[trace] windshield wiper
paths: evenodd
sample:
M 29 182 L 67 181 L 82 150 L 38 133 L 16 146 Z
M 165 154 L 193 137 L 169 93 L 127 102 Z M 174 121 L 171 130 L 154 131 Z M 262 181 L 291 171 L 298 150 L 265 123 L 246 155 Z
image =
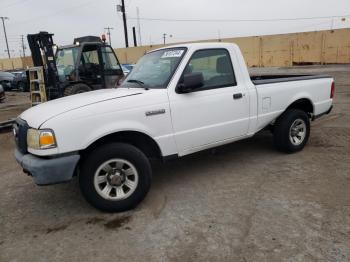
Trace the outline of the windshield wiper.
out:
M 136 79 L 131 79 L 126 82 L 136 83 L 140 84 L 142 87 L 144 84 L 145 83 L 141 81 Z
M 126 81 L 132 83 L 137 83 L 138 84 L 143 88 L 146 90 L 150 89 L 147 87 L 145 87 L 145 83 L 139 80 L 135 79 L 130 79 Z

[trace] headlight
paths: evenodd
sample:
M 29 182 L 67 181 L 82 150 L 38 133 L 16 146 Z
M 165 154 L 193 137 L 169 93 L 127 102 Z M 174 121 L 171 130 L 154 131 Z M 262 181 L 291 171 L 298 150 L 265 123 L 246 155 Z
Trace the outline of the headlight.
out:
M 29 148 L 36 149 L 45 149 L 54 148 L 57 146 L 55 136 L 53 131 L 48 129 L 42 130 L 33 129 L 29 129 L 27 133 L 27 145 Z

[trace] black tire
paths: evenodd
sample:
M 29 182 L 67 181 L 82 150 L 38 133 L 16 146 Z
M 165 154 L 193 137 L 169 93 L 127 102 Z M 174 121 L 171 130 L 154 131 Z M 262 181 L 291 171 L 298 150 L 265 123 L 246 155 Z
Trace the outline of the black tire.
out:
M 26 86 L 24 82 L 20 82 L 19 81 L 18 86 L 19 91 L 24 92 L 26 92 Z
M 5 92 L 6 91 L 10 91 L 11 89 L 7 83 L 6 81 L 2 81 L 4 82 L 0 82 L 0 86 L 1 84 Z
M 120 212 L 132 209 L 138 205 L 146 196 L 150 188 L 152 175 L 152 171 L 150 163 L 144 153 L 137 148 L 129 144 L 121 143 L 110 143 L 112 144 L 107 144 L 100 147 L 91 152 L 83 161 L 81 167 L 81 171 L 79 175 L 79 182 L 81 191 L 86 200 L 92 205 L 98 209 L 109 212 Z M 124 199 L 120 200 L 108 200 L 100 195 L 97 191 L 94 185 L 94 180 L 95 174 L 100 166 L 107 161 L 116 158 L 128 161 L 136 168 L 138 175 L 138 182 L 136 188 L 131 195 Z
M 288 153 L 292 153 L 297 152 L 303 149 L 308 140 L 310 133 L 310 121 L 307 113 L 301 110 L 297 109 L 290 109 L 283 113 L 276 121 L 274 127 L 274 144 L 276 148 L 280 151 Z M 291 129 L 293 124 L 298 120 L 305 123 L 305 128 L 302 129 L 303 130 L 305 129 L 305 135 L 300 137 L 300 142 L 298 143 L 294 141 L 292 142 L 293 138 L 292 137 L 293 132 Z
M 92 90 L 88 85 L 80 83 L 70 86 L 66 87 L 64 92 L 64 96 L 68 96 L 81 93 L 88 92 Z

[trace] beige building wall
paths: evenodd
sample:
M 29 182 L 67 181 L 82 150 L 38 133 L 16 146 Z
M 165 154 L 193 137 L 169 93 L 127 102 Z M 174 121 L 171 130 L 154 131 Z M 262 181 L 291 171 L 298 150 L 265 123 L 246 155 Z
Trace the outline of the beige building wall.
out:
M 255 37 L 228 38 L 220 40 L 223 42 L 229 42 L 238 44 L 249 67 L 291 66 L 294 64 L 301 64 L 314 63 L 318 64 L 337 63 L 350 63 L 350 29 L 339 29 L 333 30 L 286 34 L 261 36 Z M 118 58 L 121 63 L 136 63 L 140 57 L 149 51 L 158 48 L 163 47 L 163 45 L 154 45 L 152 46 L 146 46 L 115 49 Z M 32 65 L 30 57 L 23 58 L 5 59 L 0 59 L 0 70 L 6 70 L 20 68 L 25 68 Z M 209 42 L 218 41 L 216 38 L 197 42 Z
M 318 64 L 329 63 L 350 63 L 350 29 L 333 30 L 286 34 L 261 36 L 255 37 L 227 38 L 220 41 L 234 43 L 239 45 L 248 66 L 252 67 L 289 66 L 296 64 L 314 63 Z M 136 63 L 139 58 L 146 52 L 163 46 L 164 45 L 155 45 L 153 46 L 147 46 L 127 48 L 121 48 L 115 49 L 121 63 Z M 218 41 L 216 38 L 211 40 L 199 41 L 197 42 L 209 42 Z
M 6 59 L 0 59 L 0 70 L 8 70 L 17 69 L 21 69 L 29 67 L 33 65 L 32 62 L 31 57 L 20 57 L 22 58 L 17 57 L 16 58 Z

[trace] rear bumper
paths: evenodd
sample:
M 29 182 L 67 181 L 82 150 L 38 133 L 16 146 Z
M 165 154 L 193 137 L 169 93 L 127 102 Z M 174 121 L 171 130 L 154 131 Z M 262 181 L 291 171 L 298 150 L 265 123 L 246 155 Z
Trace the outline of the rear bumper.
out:
M 27 173 L 33 177 L 34 181 L 37 185 L 44 185 L 55 184 L 65 182 L 71 180 L 74 174 L 75 169 L 80 158 L 80 155 L 77 154 L 48 159 L 37 157 L 31 154 L 22 154 L 17 148 L 15 151 L 15 157 L 17 161 L 22 167 L 24 172 Z
M 328 114 L 332 111 L 333 107 L 333 105 L 331 105 L 329 109 L 325 112 L 318 115 L 314 115 L 312 118 L 312 120 L 318 119 L 319 118 L 324 115 Z

